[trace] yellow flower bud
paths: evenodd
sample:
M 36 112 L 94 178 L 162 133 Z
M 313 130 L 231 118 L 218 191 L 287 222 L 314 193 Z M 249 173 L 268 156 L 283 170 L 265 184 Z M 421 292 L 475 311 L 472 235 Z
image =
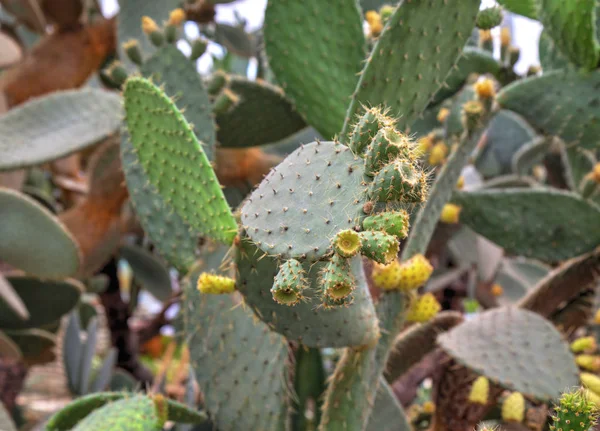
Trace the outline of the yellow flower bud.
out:
M 383 29 L 383 25 L 381 17 L 376 11 L 368 11 L 365 15 L 366 20 L 369 25 L 371 36 L 376 37 L 380 34 Z
M 578 353 L 586 351 L 591 351 L 596 350 L 596 342 L 595 337 L 591 336 L 587 336 L 585 337 L 581 337 L 575 340 L 571 344 L 571 349 L 574 353 Z
M 174 26 L 179 26 L 185 21 L 186 17 L 186 15 L 183 9 L 179 8 L 172 10 L 169 15 L 169 17 L 168 24 Z
M 442 164 L 446 158 L 448 151 L 448 146 L 444 142 L 440 142 L 435 144 L 431 150 L 429 157 L 429 164 L 434 166 Z
M 576 362 L 579 367 L 587 370 L 595 372 L 600 371 L 600 356 L 596 355 L 585 354 L 581 354 L 576 356 Z
M 518 392 L 513 392 L 505 399 L 502 405 L 502 417 L 503 421 L 508 422 L 515 422 L 520 423 L 524 420 L 525 406 L 525 400 L 522 394 Z
M 486 78 L 487 79 L 480 80 L 474 84 L 475 91 L 479 98 L 484 99 L 489 99 L 494 97 L 496 93 L 495 88 L 494 82 L 490 79 Z
M 420 323 L 429 321 L 432 318 L 441 310 L 441 306 L 435 297 L 432 293 L 426 293 L 412 301 L 407 312 L 406 319 L 409 322 L 416 322 Z
M 449 224 L 455 224 L 459 222 L 461 207 L 454 204 L 448 203 L 444 205 L 441 213 L 440 220 L 441 222 Z
M 147 36 L 157 31 L 159 31 L 159 28 L 155 21 L 151 18 L 147 16 L 143 16 L 141 20 L 143 33 L 144 32 Z
M 235 280 L 231 278 L 208 273 L 202 273 L 198 279 L 197 284 L 197 288 L 201 293 L 206 294 L 225 294 L 233 292 L 235 289 Z
M 484 376 L 479 376 L 473 383 L 469 396 L 468 401 L 472 403 L 480 404 L 485 405 L 488 403 L 489 393 L 489 380 Z

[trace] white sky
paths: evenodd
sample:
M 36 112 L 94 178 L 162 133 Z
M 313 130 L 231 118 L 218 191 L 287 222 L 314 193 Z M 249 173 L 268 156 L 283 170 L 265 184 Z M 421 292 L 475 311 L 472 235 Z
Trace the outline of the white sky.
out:
M 538 41 L 542 26 L 538 22 L 519 16 L 513 15 L 512 29 L 513 35 L 513 43 L 521 49 L 521 57 L 516 66 L 517 73 L 524 73 L 530 65 L 535 65 L 539 64 L 537 52 Z M 254 30 L 261 27 L 267 0 L 239 0 L 230 4 L 216 5 L 217 14 L 216 21 L 224 23 L 235 23 L 234 10 L 248 21 L 247 30 Z M 118 9 L 117 0 L 102 0 L 105 15 L 111 16 L 117 13 Z M 210 65 L 210 56 L 203 56 L 199 63 L 199 69 L 205 71 Z M 188 26 L 185 31 L 192 38 L 197 34 L 194 26 Z M 495 5 L 495 0 L 482 0 L 482 8 Z M 213 45 L 208 48 L 211 53 L 220 54 L 218 46 Z M 492 33 L 497 35 L 499 30 L 497 29 Z M 185 52 L 186 46 L 179 47 Z

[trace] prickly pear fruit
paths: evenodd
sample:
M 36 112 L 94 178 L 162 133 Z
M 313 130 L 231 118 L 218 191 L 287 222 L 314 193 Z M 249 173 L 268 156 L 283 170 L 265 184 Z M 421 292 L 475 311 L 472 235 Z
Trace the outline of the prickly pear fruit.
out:
M 594 351 L 597 347 L 595 337 L 591 336 L 587 336 L 585 337 L 581 337 L 576 339 L 571 343 L 570 348 L 574 353 L 578 353 L 586 351 Z
M 525 410 L 525 400 L 522 394 L 518 392 L 513 392 L 505 399 L 502 405 L 502 417 L 503 421 L 508 422 L 516 422 L 520 423 L 523 422 Z
M 427 176 L 424 171 L 407 159 L 398 159 L 381 168 L 375 177 L 372 183 L 369 191 L 371 198 L 382 202 L 399 201 L 407 203 L 419 203 L 425 201 L 427 194 Z
M 400 281 L 397 288 L 403 291 L 411 291 L 419 287 L 428 281 L 433 271 L 433 267 L 426 257 L 420 253 L 401 263 L 399 268 L 400 276 Z
M 414 149 L 414 145 L 409 138 L 395 130 L 393 127 L 385 127 L 379 130 L 367 148 L 365 160 L 365 175 L 374 176 L 383 166 L 397 158 L 401 158 L 410 160 L 414 160 L 416 157 Z
M 197 286 L 198 290 L 202 293 L 207 294 L 225 294 L 233 292 L 235 289 L 235 281 L 231 278 L 208 273 L 202 273 L 198 279 Z
M 488 403 L 489 397 L 489 380 L 484 376 L 479 376 L 473 383 L 471 389 L 468 399 L 468 401 L 472 403 L 484 405 Z
M 338 232 L 333 241 L 333 248 L 336 253 L 343 257 L 347 258 L 355 256 L 360 250 L 362 245 L 361 239 L 358 233 L 350 229 L 349 229 Z
M 444 205 L 440 218 L 441 222 L 449 224 L 455 224 L 459 222 L 461 207 L 457 205 L 448 203 Z
M 356 287 L 356 282 L 353 276 L 347 259 L 335 253 L 321 275 L 323 295 L 330 298 L 335 301 L 341 300 L 349 296 Z
M 275 278 L 271 291 L 274 301 L 280 304 L 291 306 L 298 304 L 303 298 L 302 291 L 310 285 L 306 278 L 305 272 L 300 262 L 294 259 L 289 259 L 281 265 L 278 273 Z
M 353 126 L 353 129 L 350 135 L 348 145 L 354 154 L 360 155 L 370 143 L 380 128 L 387 127 L 392 127 L 395 125 L 395 121 L 391 118 L 386 116 L 386 112 L 383 112 L 381 108 L 374 107 L 366 109 L 364 113 Z
M 361 252 L 364 256 L 381 264 L 387 264 L 393 261 L 397 256 L 399 249 L 399 242 L 395 237 L 379 231 L 364 231 L 359 233 L 362 243 Z
M 549 427 L 553 431 L 587 431 L 597 423 L 598 410 L 595 404 L 587 398 L 585 392 L 580 389 L 573 392 L 564 393 L 561 397 L 559 403 L 555 408 L 555 411 L 552 417 L 553 424 Z
M 406 319 L 409 322 L 416 322 L 420 323 L 429 321 L 432 318 L 441 310 L 441 306 L 435 297 L 432 293 L 426 293 L 418 297 L 412 301 L 407 312 Z
M 407 238 L 409 226 L 409 216 L 407 212 L 403 210 L 398 211 L 385 211 L 372 216 L 366 217 L 363 221 L 363 229 L 368 230 L 383 231 L 390 235 L 396 236 L 399 239 Z

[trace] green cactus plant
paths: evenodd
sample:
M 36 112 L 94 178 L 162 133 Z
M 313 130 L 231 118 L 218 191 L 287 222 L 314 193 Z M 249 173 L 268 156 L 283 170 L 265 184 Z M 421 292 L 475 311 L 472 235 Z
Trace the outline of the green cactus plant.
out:
M 560 430 L 569 431 L 587 430 L 596 425 L 598 416 L 598 407 L 591 401 L 587 397 L 584 391 L 580 389 L 562 394 L 558 403 L 556 404 L 550 427 L 551 431 L 556 431 Z

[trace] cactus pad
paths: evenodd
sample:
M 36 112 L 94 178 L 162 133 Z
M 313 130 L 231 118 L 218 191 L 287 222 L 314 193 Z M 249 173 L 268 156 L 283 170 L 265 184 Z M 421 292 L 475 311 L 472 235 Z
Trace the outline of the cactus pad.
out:
M 72 275 L 77 272 L 80 264 L 79 248 L 74 239 L 71 235 L 55 216 L 32 199 L 20 193 L 0 187 L 0 238 L 0 259 L 30 274 L 45 277 L 60 278 Z
M 200 233 L 227 244 L 232 242 L 237 230 L 237 225 L 226 202 L 213 170 L 189 125 L 172 101 L 158 88 L 144 78 L 131 78 L 126 83 L 124 93 L 127 128 L 143 169 L 150 181 L 178 214 Z
M 320 0 L 286 0 L 268 2 L 265 14 L 265 45 L 270 65 L 278 81 L 282 83 L 283 89 L 309 124 L 327 138 L 333 138 L 340 130 L 343 124 L 348 100 L 354 91 L 365 53 L 362 19 L 355 0 L 332 0 L 324 3 Z
M 165 420 L 159 413 L 158 407 L 153 399 L 144 395 L 139 395 L 129 398 L 125 398 L 107 404 L 93 411 L 76 425 L 73 429 L 73 431 L 146 431 L 161 431 Z
M 197 381 L 204 394 L 205 405 L 216 427 L 221 431 L 252 430 L 278 431 L 286 395 L 287 387 L 285 372 L 285 363 L 288 353 L 287 343 L 282 336 L 272 333 L 267 326 L 252 317 L 245 309 L 234 302 L 231 296 L 202 295 L 195 287 L 199 275 L 197 271 L 192 274 L 184 291 L 185 297 L 183 309 L 186 339 L 190 350 L 190 362 L 194 369 Z M 271 298 L 267 287 L 265 293 Z
M 28 329 L 54 323 L 76 306 L 85 287 L 75 281 L 59 281 L 41 280 L 36 278 L 23 276 L 14 276 L 6 278 L 22 300 L 30 314 L 29 318 L 24 320 L 11 309 L 4 301 L 0 301 L 0 327 L 7 329 Z
M 390 108 L 390 114 L 394 117 L 399 117 L 398 128 L 401 132 L 412 124 L 425 109 L 433 95 L 442 85 L 451 68 L 457 61 L 473 29 L 480 2 L 476 0 L 446 0 L 418 1 L 413 0 L 402 2 L 392 15 L 374 47 L 370 56 L 362 72 L 345 119 L 343 136 L 350 131 L 349 126 L 360 109 L 361 103 L 373 106 L 383 105 Z
M 552 419 L 551 431 L 584 431 L 588 430 L 598 423 L 598 407 L 594 401 L 582 390 L 580 389 L 575 391 L 567 392 L 561 395 L 559 402 L 556 406 Z
M 321 307 L 321 272 L 327 263 L 318 263 L 313 265 L 306 263 L 304 268 L 311 283 L 309 288 L 304 289 L 305 300 L 293 307 L 277 304 L 272 298 L 269 290 L 273 279 L 277 273 L 278 267 L 276 260 L 257 249 L 248 238 L 242 238 L 236 257 L 238 289 L 245 297 L 245 301 L 264 322 L 275 331 L 281 333 L 291 340 L 297 340 L 310 347 L 330 347 L 359 346 L 371 343 L 378 339 L 379 330 L 374 308 L 366 284 L 359 256 L 350 261 L 351 270 L 356 281 L 356 288 L 353 293 L 353 302 L 346 307 L 342 306 L 330 308 Z M 328 305 L 340 305 L 334 301 Z
M 535 313 L 510 307 L 504 307 L 487 311 L 439 336 L 438 340 L 442 348 L 461 363 L 508 389 L 520 392 L 535 399 L 547 401 L 559 396 L 561 391 L 578 383 L 578 370 L 573 356 L 560 334 L 552 324 Z
M 594 249 L 600 242 L 599 210 L 594 206 L 573 193 L 547 189 L 495 189 L 457 194 L 451 199 L 462 207 L 461 222 L 502 247 L 509 253 L 549 261 L 557 261 L 567 259 Z
M 363 160 L 355 157 L 348 148 L 340 144 L 329 142 L 315 142 L 299 148 L 268 174 L 241 209 L 241 222 L 250 238 L 265 252 L 287 258 L 301 257 L 313 260 L 317 260 L 329 252 L 331 247 L 331 240 L 339 231 L 357 226 L 363 213 L 362 209 L 365 197 L 364 191 Z
M 597 4 L 596 0 L 580 0 L 576 2 L 572 2 L 561 0 L 541 0 L 539 11 L 539 18 L 545 29 L 560 49 L 570 60 L 574 64 L 588 70 L 596 69 L 600 57 L 600 45 L 597 39 L 596 30 Z
M 0 152 L 2 156 L 0 163 L 0 171 L 22 167 L 36 165 L 56 159 L 89 147 L 117 130 L 121 120 L 120 96 L 103 90 L 84 89 L 57 92 L 48 96 L 34 99 L 4 114 L 0 119 Z
M 537 19 L 538 4 L 536 0 L 499 0 L 498 3 L 505 7 L 507 10 L 516 14 L 519 14 L 532 19 Z
M 600 104 L 594 96 L 600 83 L 600 71 L 596 71 L 586 74 L 582 74 L 576 71 L 565 71 L 561 70 L 547 73 L 542 76 L 524 79 L 507 86 L 497 96 L 498 103 L 504 108 L 509 109 L 520 114 L 532 125 L 543 133 L 558 136 L 568 144 L 577 145 L 589 149 L 597 149 L 600 145 Z
M 218 127 L 217 138 L 220 145 L 227 148 L 251 147 L 276 142 L 293 134 L 306 127 L 306 123 L 296 111 L 293 105 L 285 98 L 281 89 L 262 81 L 250 81 L 243 78 L 232 76 L 228 82 L 228 87 L 240 100 L 228 111 L 217 115 L 216 120 Z
M 165 93 L 175 98 L 174 102 L 179 109 L 185 113 L 185 118 L 193 127 L 193 131 L 201 144 L 206 155 L 209 160 L 214 159 L 214 149 L 216 138 L 216 133 L 212 113 L 212 107 L 194 63 L 190 61 L 175 45 L 165 45 L 157 50 L 140 68 L 141 73 L 146 77 L 151 79 L 158 85 L 164 85 Z

